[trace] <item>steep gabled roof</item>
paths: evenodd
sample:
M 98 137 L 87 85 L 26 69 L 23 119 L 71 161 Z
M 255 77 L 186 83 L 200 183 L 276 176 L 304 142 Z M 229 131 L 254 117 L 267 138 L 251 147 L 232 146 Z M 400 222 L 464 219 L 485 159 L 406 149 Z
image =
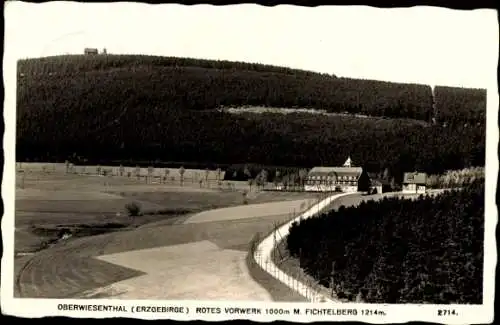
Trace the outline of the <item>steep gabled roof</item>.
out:
M 426 173 L 412 172 L 410 173 L 404 173 L 403 183 L 408 184 L 426 184 L 427 179 L 427 175 Z
M 324 175 L 340 175 L 359 176 L 363 173 L 361 172 L 363 171 L 361 167 L 314 167 L 309 171 L 309 175 L 311 176 Z

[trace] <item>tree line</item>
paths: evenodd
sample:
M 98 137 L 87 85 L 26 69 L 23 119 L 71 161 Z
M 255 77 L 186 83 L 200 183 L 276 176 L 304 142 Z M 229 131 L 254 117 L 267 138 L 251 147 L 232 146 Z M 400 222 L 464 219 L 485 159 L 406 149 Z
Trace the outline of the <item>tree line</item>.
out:
M 485 171 L 484 167 L 476 167 L 472 168 L 467 168 L 459 170 L 447 170 L 444 174 L 436 175 L 429 175 L 427 179 L 427 187 L 432 188 L 458 188 L 468 184 L 476 180 L 482 180 L 484 183 L 485 177 Z
M 293 223 L 286 243 L 291 255 L 299 259 L 301 267 L 323 285 L 329 287 L 341 298 L 352 300 L 360 299 L 369 303 L 387 303 L 482 304 L 482 286 L 484 223 L 484 181 L 476 180 L 461 190 L 455 190 L 433 197 L 428 196 L 417 199 L 385 198 L 379 201 L 366 201 L 355 207 L 343 207 L 317 217 Z
M 97 163 L 105 165 L 115 160 L 131 166 L 140 161 L 155 165 L 155 162 L 182 162 L 184 166 L 193 165 L 184 162 L 195 162 L 199 169 L 216 165 L 232 169 L 226 177 L 236 180 L 244 177 L 244 165 L 263 165 L 271 172 L 279 167 L 309 168 L 320 165 L 340 166 L 349 155 L 357 165 L 376 173 L 389 169 L 391 174 L 399 180 L 403 173 L 409 171 L 422 171 L 437 175 L 449 169 L 453 170 L 485 165 L 485 127 L 463 128 L 450 128 L 437 125 L 429 126 L 397 120 L 374 120 L 345 116 L 322 116 L 310 114 L 232 114 L 220 112 L 175 112 L 168 110 L 152 110 L 147 106 L 136 106 L 127 110 L 127 114 L 120 115 L 119 108 L 110 108 L 101 115 L 72 109 L 18 112 L 17 159 L 35 161 L 64 161 L 69 158 L 73 163 Z M 253 176 L 263 168 L 257 166 Z
M 84 72 L 99 71 L 103 71 L 121 68 L 133 70 L 143 67 L 149 67 L 153 68 L 166 67 L 178 68 L 185 67 L 197 67 L 211 69 L 243 71 L 268 72 L 301 76 L 321 76 L 335 78 L 335 75 L 330 74 L 318 73 L 299 69 L 256 63 L 221 60 L 213 60 L 192 58 L 146 55 L 127 55 L 108 54 L 104 55 L 63 55 L 38 58 L 22 59 L 18 61 L 18 68 L 19 74 L 30 75 L 43 75 L 52 73 L 63 75 L 78 74 Z

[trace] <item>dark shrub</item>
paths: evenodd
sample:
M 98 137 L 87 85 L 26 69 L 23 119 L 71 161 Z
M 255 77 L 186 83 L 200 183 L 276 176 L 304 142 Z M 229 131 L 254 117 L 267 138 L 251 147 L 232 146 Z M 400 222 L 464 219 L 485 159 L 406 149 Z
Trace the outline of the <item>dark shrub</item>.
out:
M 141 214 L 141 205 L 136 202 L 129 202 L 131 203 L 127 203 L 125 207 L 129 216 L 133 217 L 138 216 Z

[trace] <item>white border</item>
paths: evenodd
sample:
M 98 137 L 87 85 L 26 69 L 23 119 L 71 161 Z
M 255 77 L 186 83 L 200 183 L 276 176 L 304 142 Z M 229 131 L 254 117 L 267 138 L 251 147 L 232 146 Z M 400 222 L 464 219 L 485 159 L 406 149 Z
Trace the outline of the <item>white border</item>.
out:
M 368 304 L 333 304 L 330 308 L 357 308 L 358 316 L 317 316 L 305 314 L 306 308 L 324 308 L 326 304 L 296 303 L 272 303 L 221 301 L 217 302 L 211 301 L 126 301 L 102 299 L 96 300 L 23 299 L 13 298 L 14 220 L 15 184 L 15 137 L 16 115 L 15 102 L 16 60 L 13 56 L 13 48 L 16 44 L 14 34 L 8 33 L 9 17 L 6 16 L 5 52 L 3 65 L 5 90 L 4 112 L 5 130 L 3 142 L 5 161 L 3 169 L 2 196 L 5 211 L 2 220 L 2 236 L 4 251 L 2 258 L 1 289 L 1 306 L 3 314 L 27 317 L 61 316 L 99 318 L 112 317 L 128 317 L 149 319 L 198 320 L 212 321 L 231 320 L 236 318 L 265 322 L 279 320 L 302 322 L 325 321 L 347 321 L 354 320 L 372 323 L 401 323 L 409 321 L 425 321 L 450 324 L 479 323 L 489 323 L 493 321 L 494 307 L 495 270 L 497 257 L 495 231 L 498 218 L 495 200 L 498 165 L 497 149 L 499 136 L 497 127 L 498 109 L 498 89 L 495 68 L 498 62 L 498 42 L 494 48 L 496 52 L 491 61 L 492 71 L 488 89 L 487 106 L 486 172 L 485 215 L 485 252 L 483 293 L 484 301 L 483 305 L 394 305 Z M 301 309 L 302 314 L 298 316 L 293 314 L 277 316 L 269 315 L 237 315 L 225 313 L 217 314 L 197 314 L 193 312 L 198 306 L 226 308 L 224 307 L 259 308 L 263 311 L 267 308 Z M 91 312 L 58 310 L 58 304 L 83 304 L 115 305 L 125 305 L 129 312 Z M 132 308 L 137 305 L 162 306 L 182 306 L 190 309 L 189 314 L 169 313 L 133 313 Z M 365 308 L 381 310 L 385 312 L 387 316 L 362 316 L 358 313 Z M 458 316 L 438 317 L 436 312 L 440 309 L 454 309 Z M 498 40 L 498 28 L 495 32 Z

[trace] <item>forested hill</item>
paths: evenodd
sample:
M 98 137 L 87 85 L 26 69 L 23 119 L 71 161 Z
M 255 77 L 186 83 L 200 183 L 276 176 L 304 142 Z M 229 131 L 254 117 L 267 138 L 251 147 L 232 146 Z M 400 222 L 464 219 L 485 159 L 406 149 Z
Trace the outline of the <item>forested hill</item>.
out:
M 202 110 L 228 106 L 260 105 L 278 107 L 304 107 L 322 109 L 332 112 L 345 112 L 376 116 L 411 118 L 429 121 L 433 117 L 431 88 L 426 85 L 400 84 L 380 81 L 340 78 L 330 75 L 266 65 L 233 62 L 147 56 L 117 55 L 71 55 L 19 61 L 19 103 L 21 110 L 29 101 L 30 109 L 37 109 L 32 105 L 38 102 L 45 106 L 45 101 L 63 97 L 68 106 L 74 106 L 77 101 L 79 106 L 92 105 L 125 106 L 147 102 L 151 105 L 161 105 L 162 109 L 175 109 Z M 63 93 L 54 92 L 58 87 Z M 105 104 L 102 97 L 106 96 Z
M 252 163 L 271 165 L 304 166 L 339 164 L 350 154 L 355 162 L 377 172 L 381 168 L 389 168 L 399 172 L 417 169 L 432 172 L 484 165 L 485 129 L 485 91 L 441 87 L 435 89 L 435 109 L 430 86 L 341 78 L 330 75 L 265 65 L 235 62 L 125 55 L 72 55 L 23 60 L 18 65 L 17 112 L 17 160 L 63 161 L 78 156 L 105 164 L 114 161 L 175 161 L 198 163 L 214 162 L 219 164 Z M 223 107 L 239 107 L 254 106 L 315 109 L 348 115 L 290 114 L 233 114 L 217 109 Z M 376 118 L 362 118 L 357 115 L 371 116 Z M 421 119 L 423 123 L 412 122 Z

